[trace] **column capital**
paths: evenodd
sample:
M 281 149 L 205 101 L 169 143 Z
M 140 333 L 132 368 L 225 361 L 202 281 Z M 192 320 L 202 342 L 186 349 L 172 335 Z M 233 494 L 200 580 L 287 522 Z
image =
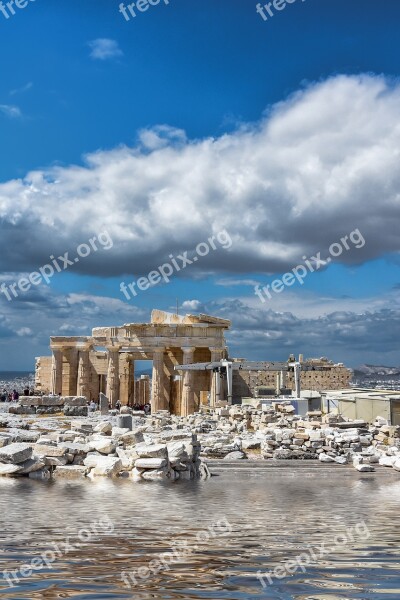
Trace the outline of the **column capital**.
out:
M 121 347 L 121 346 L 117 345 L 119 346 L 106 346 L 106 350 L 110 353 L 115 353 L 120 351 Z
M 219 346 L 209 346 L 209 350 L 212 352 L 218 353 L 216 352 L 223 353 L 225 351 L 225 347 Z
M 194 353 L 195 349 L 195 347 L 193 346 L 182 346 L 181 349 L 184 353 L 185 354 L 187 354 Z
M 62 352 L 66 350 L 68 348 L 65 346 L 58 346 L 50 345 L 50 348 L 53 353 L 60 352 Z
M 81 344 L 75 348 L 80 352 L 88 352 L 92 350 L 93 346 L 94 345 L 90 342 L 83 344 Z
M 165 347 L 156 347 L 154 348 L 153 348 L 152 352 L 155 354 L 163 354 L 165 351 Z

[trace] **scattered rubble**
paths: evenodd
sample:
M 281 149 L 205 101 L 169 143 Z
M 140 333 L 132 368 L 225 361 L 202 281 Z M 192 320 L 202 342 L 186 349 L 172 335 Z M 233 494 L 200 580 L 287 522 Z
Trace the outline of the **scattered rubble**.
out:
M 200 445 L 196 435 L 188 428 L 164 429 L 165 422 L 169 420 L 165 413 L 147 419 L 143 416 L 132 416 L 126 408 L 123 416 L 111 411 L 108 416 L 102 416 L 98 413 L 82 420 L 60 416 L 47 418 L 16 415 L 14 411 L 0 417 L 0 475 L 13 476 L 26 476 L 37 479 L 62 478 L 69 479 L 107 477 L 121 477 L 130 478 L 134 481 L 147 480 L 164 480 L 168 481 L 187 480 L 210 476 L 209 471 L 200 458 Z M 65 405 L 65 399 L 60 399 L 56 406 Z M 131 427 L 118 427 L 122 423 L 128 423 Z M 72 402 L 70 406 L 76 406 L 78 402 Z
M 240 460 L 313 460 L 328 464 L 348 465 L 360 472 L 371 472 L 378 465 L 400 471 L 400 427 L 390 425 L 379 416 L 373 425 L 360 421 L 349 421 L 336 414 L 323 415 L 320 411 L 309 412 L 306 416 L 296 415 L 290 401 L 277 401 L 260 409 L 244 406 L 221 408 L 184 417 L 172 416 L 165 410 L 146 417 L 124 407 L 123 415 L 111 410 L 106 416 L 97 412 L 84 418 L 65 415 L 51 416 L 17 414 L 13 411 L 0 414 L 0 475 L 41 479 L 58 478 L 72 479 L 122 476 L 137 481 L 163 480 L 168 481 L 189 480 L 210 475 L 206 462 L 213 459 Z M 81 409 L 84 398 L 54 398 L 54 404 L 46 404 L 48 397 L 42 397 L 35 408 L 68 406 Z

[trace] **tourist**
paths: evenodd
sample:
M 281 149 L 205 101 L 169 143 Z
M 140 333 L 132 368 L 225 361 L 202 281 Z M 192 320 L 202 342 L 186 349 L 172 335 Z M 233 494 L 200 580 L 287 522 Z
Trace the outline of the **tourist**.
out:
M 12 400 L 14 401 L 18 401 L 19 397 L 19 393 L 14 388 L 12 395 Z
M 148 403 L 147 402 L 144 406 L 144 409 L 145 415 L 149 415 L 151 412 L 151 405 Z
M 30 389 L 26 387 L 23 392 L 24 396 L 29 396 L 30 391 L 28 390 Z
M 89 411 L 91 412 L 95 412 L 97 408 L 97 407 L 96 403 L 92 400 L 89 405 Z
M 7 395 L 7 391 L 5 388 L 1 394 L 0 398 L 1 402 L 5 402 L 7 401 L 8 393 Z
M 118 410 L 120 410 L 121 406 L 121 404 L 119 400 L 118 399 L 115 405 L 115 408 Z

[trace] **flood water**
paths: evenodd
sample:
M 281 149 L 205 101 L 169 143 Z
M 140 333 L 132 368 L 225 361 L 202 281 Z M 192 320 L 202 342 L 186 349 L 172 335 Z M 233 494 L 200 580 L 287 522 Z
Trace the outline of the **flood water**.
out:
M 400 600 L 400 533 L 399 529 L 400 473 L 387 476 L 370 475 L 312 474 L 296 471 L 286 474 L 257 471 L 253 472 L 227 471 L 207 481 L 170 484 L 149 483 L 137 484 L 129 480 L 69 481 L 42 482 L 26 479 L 0 478 L 1 539 L 0 550 L 0 597 L 7 599 L 53 599 L 64 598 L 87 599 L 244 600 L 250 598 L 269 599 L 330 600 L 343 599 Z M 268 572 L 302 554 L 296 570 L 282 578 L 261 579 L 257 574 Z

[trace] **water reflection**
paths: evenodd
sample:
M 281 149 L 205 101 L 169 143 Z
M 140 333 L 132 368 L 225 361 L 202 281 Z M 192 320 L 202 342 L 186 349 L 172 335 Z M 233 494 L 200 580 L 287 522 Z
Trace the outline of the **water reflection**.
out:
M 330 477 L 304 477 L 303 472 L 291 477 L 261 473 L 228 472 L 205 482 L 190 482 L 177 485 L 135 484 L 129 481 L 108 480 L 46 483 L 24 479 L 0 478 L 0 506 L 2 518 L 0 569 L 19 569 L 56 545 L 61 548 L 66 541 L 74 547 L 43 568 L 20 580 L 18 587 L 7 587 L 7 581 L 0 578 L 0 597 L 7 599 L 66 598 L 87 599 L 118 598 L 208 600 L 244 600 L 248 598 L 315 600 L 356 599 L 365 600 L 400 599 L 398 511 L 400 486 L 397 474 L 364 478 L 343 476 L 335 473 Z M 324 542 L 329 545 L 336 536 L 364 520 L 371 534 L 369 538 L 357 537 L 353 543 L 337 548 L 307 568 L 263 588 L 256 576 L 275 567 Z M 141 578 L 138 574 L 163 552 L 170 552 L 183 544 L 194 551 L 181 557 L 149 577 Z M 79 532 L 107 517 L 113 522 L 113 528 L 97 530 L 98 535 L 86 540 L 79 539 Z M 231 524 L 232 532 L 218 535 L 199 535 L 224 517 Z M 134 579 L 121 578 L 121 573 L 134 573 Z

